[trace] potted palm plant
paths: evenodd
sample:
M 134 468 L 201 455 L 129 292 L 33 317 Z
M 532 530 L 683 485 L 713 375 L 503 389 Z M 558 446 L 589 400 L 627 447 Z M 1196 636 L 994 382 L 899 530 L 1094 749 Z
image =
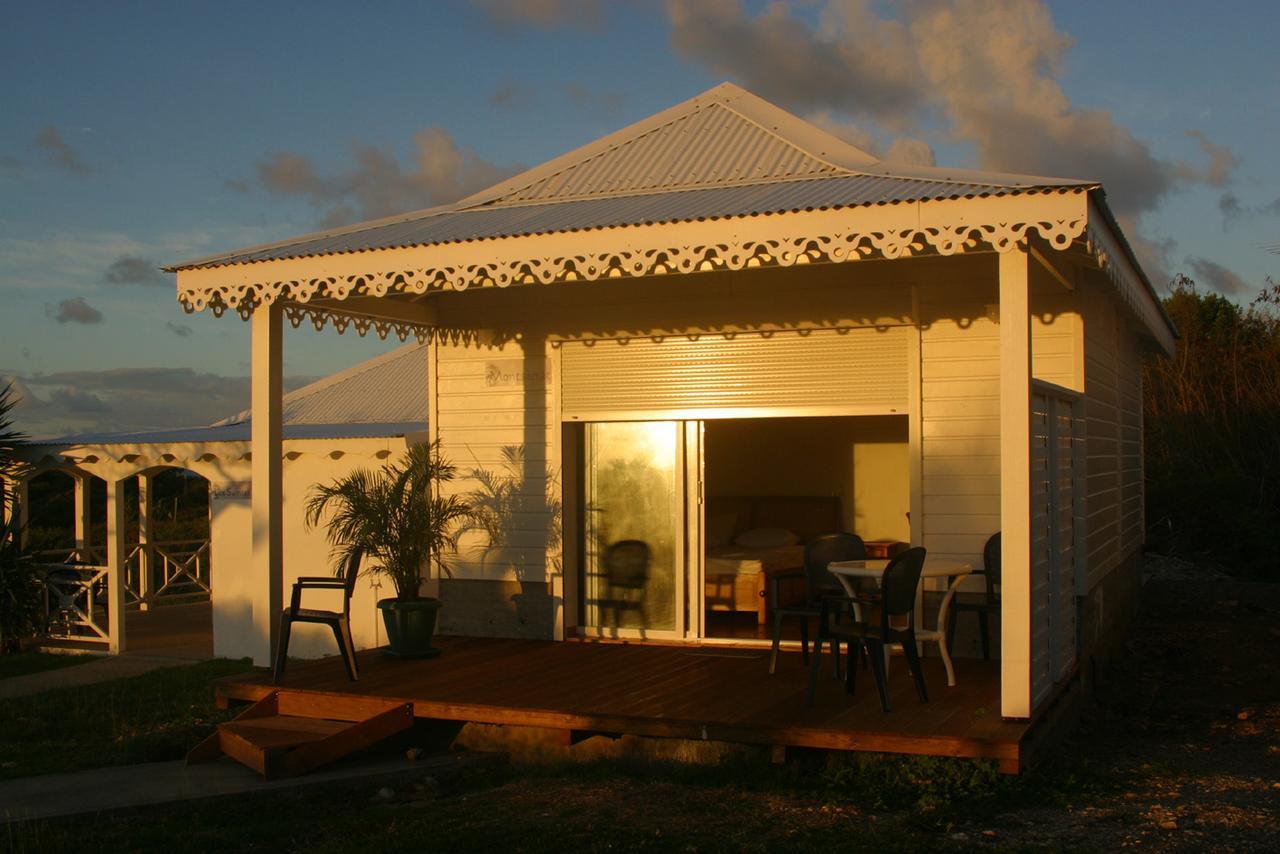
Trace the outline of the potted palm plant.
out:
M 389 576 L 397 595 L 377 602 L 386 626 L 390 654 L 399 657 L 430 657 L 439 653 L 432 645 L 440 599 L 420 595 L 423 582 L 433 571 L 448 572 L 441 555 L 455 527 L 470 518 L 471 508 L 460 496 L 441 496 L 440 486 L 455 479 L 456 467 L 440 455 L 438 442 L 409 448 L 399 460 L 385 464 L 379 470 L 360 468 L 330 483 L 313 485 L 306 507 L 306 525 L 311 529 L 324 521 L 337 568 L 355 551 L 362 550 L 371 572 Z

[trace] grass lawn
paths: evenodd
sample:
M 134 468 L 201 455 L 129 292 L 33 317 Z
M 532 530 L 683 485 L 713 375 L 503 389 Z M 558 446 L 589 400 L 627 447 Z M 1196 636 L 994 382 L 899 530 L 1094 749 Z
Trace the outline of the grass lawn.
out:
M 230 715 L 214 708 L 210 679 L 249 669 L 248 661 L 216 660 L 194 665 L 160 669 L 136 677 L 0 700 L 0 779 L 121 764 L 180 758 L 218 723 Z
M 985 839 L 980 831 L 968 842 L 949 835 L 957 815 L 989 817 L 997 807 L 1028 799 L 1055 800 L 1045 789 L 1048 776 L 1010 780 L 983 763 L 885 758 L 817 758 L 779 768 L 763 760 L 736 759 L 714 767 L 634 762 L 472 768 L 458 778 L 415 784 L 402 778 L 389 798 L 378 796 L 383 783 L 353 782 L 323 788 L 172 805 L 96 821 L 91 835 L 74 822 L 26 825 L 10 830 L 14 850 L 136 851 L 215 850 L 337 852 L 354 850 L 555 852 L 572 851 L 931 851 L 943 847 L 961 849 Z
M 84 654 L 54 654 L 32 651 L 0 656 L 0 679 L 20 676 L 82 664 L 93 660 L 96 656 Z

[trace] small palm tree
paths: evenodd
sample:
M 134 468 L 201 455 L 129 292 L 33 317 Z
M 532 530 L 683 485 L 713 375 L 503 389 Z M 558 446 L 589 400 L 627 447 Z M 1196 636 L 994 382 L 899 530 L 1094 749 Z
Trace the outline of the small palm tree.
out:
M 455 527 L 471 518 L 471 507 L 458 496 L 441 496 L 439 486 L 455 479 L 456 467 L 440 455 L 438 442 L 409 448 L 400 460 L 384 465 L 380 470 L 358 469 L 330 483 L 313 485 L 306 507 L 307 528 L 316 528 L 327 515 L 327 537 L 332 545 L 336 566 L 341 567 L 355 550 L 360 550 L 376 564 L 373 570 L 390 576 L 400 600 L 418 599 L 423 576 L 433 565 L 442 571 L 447 571 L 441 555 Z
M 40 633 L 43 628 L 44 611 L 41 596 L 43 577 L 22 545 L 22 530 L 16 508 L 14 492 L 4 488 L 0 506 L 0 654 L 17 651 L 21 642 Z M 18 402 L 14 385 L 6 382 L 0 389 L 0 479 L 11 480 L 22 476 L 28 471 L 28 465 L 17 456 L 28 438 L 14 427 L 11 415 Z
M 16 388 L 11 382 L 7 382 L 0 389 L 0 477 L 11 480 L 21 477 L 27 471 L 27 464 L 18 457 L 18 453 L 26 443 L 27 436 L 15 428 L 12 418 L 12 413 L 18 403 Z M 9 507 L 15 497 L 6 489 L 4 495 L 5 507 Z M 4 516 L 4 508 L 0 508 L 0 517 Z

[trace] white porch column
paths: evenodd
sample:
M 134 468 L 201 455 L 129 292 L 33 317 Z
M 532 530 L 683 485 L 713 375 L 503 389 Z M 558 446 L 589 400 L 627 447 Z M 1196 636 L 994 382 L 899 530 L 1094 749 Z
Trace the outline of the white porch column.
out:
M 1025 247 L 1019 245 L 1010 251 L 998 253 L 999 267 L 1001 450 L 1001 519 L 1002 541 L 1001 617 L 1001 709 L 1003 717 L 1027 718 L 1032 712 L 1030 596 L 1031 527 L 1030 459 L 1031 423 L 1031 345 L 1028 282 L 1028 254 Z
M 282 607 L 283 562 L 282 545 L 282 307 L 277 303 L 258 306 L 251 317 L 251 514 L 252 518 L 251 561 L 253 600 L 253 658 L 256 665 L 271 666 L 278 633 L 278 623 Z
M 144 473 L 137 476 L 138 491 L 139 585 L 140 610 L 149 611 L 154 576 L 153 553 L 151 549 L 152 537 L 151 491 L 153 474 Z
M 108 630 L 110 635 L 109 652 L 117 655 L 126 649 L 125 624 L 127 577 L 126 559 L 127 555 L 124 533 L 125 521 L 124 480 L 109 477 L 107 481 L 106 510 L 107 521 L 106 540 L 108 575 L 108 597 L 107 606 L 109 615 Z
M 78 560 L 90 564 L 94 562 L 90 556 L 91 546 L 91 488 L 92 482 L 90 474 L 74 476 L 74 515 L 75 545 Z

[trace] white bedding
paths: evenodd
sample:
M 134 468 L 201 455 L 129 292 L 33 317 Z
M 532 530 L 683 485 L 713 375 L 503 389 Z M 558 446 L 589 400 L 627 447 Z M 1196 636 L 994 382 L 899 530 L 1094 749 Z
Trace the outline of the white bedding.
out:
M 803 564 L 803 546 L 793 545 L 762 549 L 752 549 L 735 546 L 708 549 L 705 556 L 705 573 L 708 578 L 723 575 L 754 575 L 767 570 L 797 567 Z

